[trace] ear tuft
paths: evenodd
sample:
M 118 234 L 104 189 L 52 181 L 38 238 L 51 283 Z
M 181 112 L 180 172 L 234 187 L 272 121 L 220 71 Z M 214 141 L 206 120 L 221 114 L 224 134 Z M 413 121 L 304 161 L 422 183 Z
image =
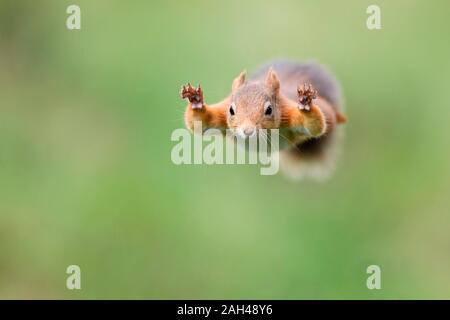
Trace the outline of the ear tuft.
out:
M 232 87 L 232 92 L 234 92 L 245 83 L 246 75 L 246 71 L 244 70 L 233 80 Z
M 280 82 L 276 73 L 273 69 L 272 66 L 267 73 L 266 82 L 267 87 L 273 92 L 276 93 L 279 91 L 280 86 Z

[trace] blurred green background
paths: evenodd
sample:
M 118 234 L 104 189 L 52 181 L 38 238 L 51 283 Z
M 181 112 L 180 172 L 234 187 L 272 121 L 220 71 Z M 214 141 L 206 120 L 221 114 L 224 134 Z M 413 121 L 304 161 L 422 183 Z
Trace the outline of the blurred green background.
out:
M 237 298 L 271 299 L 336 298 L 450 298 L 450 130 L 448 124 L 450 117 L 450 29 L 448 1 L 348 1 L 132 1 L 0 1 L 0 298 L 187 298 L 194 299 Z M 179 97 L 180 85 L 189 81 L 203 85 L 207 101 L 214 102 L 228 94 L 232 79 L 243 69 L 252 70 L 275 57 L 314 58 L 330 67 L 342 83 L 348 118 L 344 148 L 334 177 L 326 183 L 292 182 L 281 176 L 261 176 L 256 166 L 175 166 L 170 159 L 172 130 L 183 126 L 184 103 Z M 366 6 L 375 3 L 381 7 L 382 30 L 370 32 L 366 27 Z M 66 30 L 66 6 L 75 3 L 81 7 L 81 31 Z M 81 266 L 82 290 L 66 290 L 66 267 L 72 264 Z M 366 268 L 373 263 L 382 269 L 382 290 L 366 289 Z

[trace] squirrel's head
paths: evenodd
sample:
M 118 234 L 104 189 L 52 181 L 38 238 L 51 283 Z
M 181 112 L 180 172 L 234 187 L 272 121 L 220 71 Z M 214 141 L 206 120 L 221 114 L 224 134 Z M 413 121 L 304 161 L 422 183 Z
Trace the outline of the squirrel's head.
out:
M 238 77 L 234 79 L 232 86 L 231 102 L 227 112 L 227 117 L 228 127 L 243 138 L 250 137 L 256 134 L 258 129 L 266 129 L 277 128 L 281 120 L 281 112 L 277 105 L 280 88 L 280 82 L 275 72 L 270 69 L 265 80 L 260 82 L 245 82 L 245 72 L 242 72 Z

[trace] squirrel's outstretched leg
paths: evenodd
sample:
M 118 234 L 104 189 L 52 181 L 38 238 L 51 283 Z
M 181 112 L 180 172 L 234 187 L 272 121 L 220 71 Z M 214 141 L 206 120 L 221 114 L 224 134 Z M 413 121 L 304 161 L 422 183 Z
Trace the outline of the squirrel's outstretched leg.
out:
M 298 102 L 293 101 L 283 96 L 280 97 L 281 117 L 281 128 L 302 129 L 306 135 L 313 137 L 318 137 L 324 134 L 327 130 L 327 126 L 330 122 L 328 113 L 332 112 L 332 107 L 327 104 L 327 102 L 319 98 L 317 100 L 317 91 L 310 85 L 304 84 L 303 86 L 299 86 L 297 91 L 298 95 Z
M 204 103 L 203 92 L 199 84 L 198 88 L 193 87 L 189 84 L 182 86 L 180 96 L 184 99 L 188 99 L 189 102 L 185 112 L 185 122 L 187 127 L 192 131 L 194 126 L 194 121 L 202 121 L 202 129 L 215 128 L 223 129 L 227 127 L 227 110 L 229 103 L 229 97 L 220 102 L 212 105 L 208 105 Z
M 327 122 L 325 115 L 317 104 L 317 102 L 312 100 L 317 99 L 317 91 L 310 85 L 305 84 L 297 89 L 298 101 L 294 101 L 283 96 L 280 97 L 281 117 L 281 128 L 300 128 L 304 130 L 306 134 L 314 137 L 318 137 L 325 133 L 327 129 Z

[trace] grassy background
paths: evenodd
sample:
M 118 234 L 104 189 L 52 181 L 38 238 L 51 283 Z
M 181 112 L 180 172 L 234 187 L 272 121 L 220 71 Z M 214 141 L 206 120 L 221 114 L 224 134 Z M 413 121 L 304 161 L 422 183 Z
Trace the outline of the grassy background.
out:
M 450 150 L 449 146 L 450 82 L 449 2 L 445 1 L 377 1 L 382 11 L 382 31 L 369 31 L 366 27 L 366 7 L 374 1 L 223 1 L 76 1 L 82 11 L 82 30 L 70 31 L 65 28 L 66 9 L 73 1 L 1 1 L 0 5 L 0 298 L 363 298 L 450 298 Z M 349 119 L 344 148 L 335 176 L 325 184 L 290 182 L 280 176 L 260 176 L 256 166 L 174 166 L 170 160 L 171 132 L 182 125 L 183 104 L 178 95 L 180 85 L 188 81 L 203 83 L 207 101 L 216 101 L 227 94 L 233 78 L 243 69 L 251 70 L 274 57 L 314 58 L 328 65 L 342 82 Z M 69 264 L 78 264 L 82 271 L 82 291 L 65 289 L 66 269 Z M 382 268 L 382 290 L 367 290 L 365 269 L 372 263 Z

